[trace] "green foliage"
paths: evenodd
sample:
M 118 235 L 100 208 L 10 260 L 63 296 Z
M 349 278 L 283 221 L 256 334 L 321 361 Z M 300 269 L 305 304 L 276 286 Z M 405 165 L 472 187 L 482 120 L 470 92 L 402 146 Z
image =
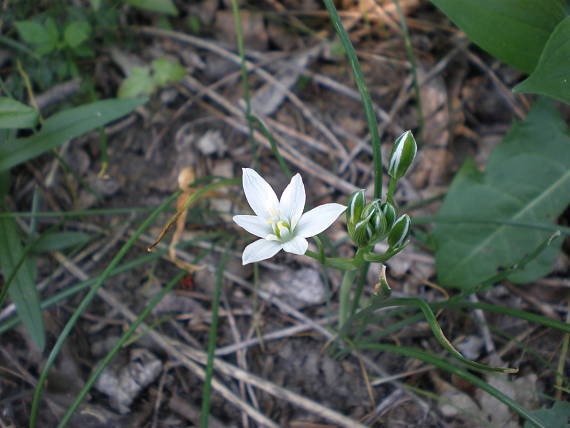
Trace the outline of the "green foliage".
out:
M 174 16 L 178 16 L 178 11 L 173 1 L 171 0 L 126 0 L 126 3 L 137 8 L 154 12 L 162 13 Z
M 30 45 L 38 54 L 43 55 L 48 54 L 54 50 L 58 45 L 59 33 L 55 22 L 52 18 L 48 18 L 42 23 L 32 20 L 16 22 L 15 24 L 21 39 Z
M 122 83 L 117 94 L 119 98 L 134 98 L 142 96 L 150 96 L 156 87 L 156 83 L 150 73 L 150 69 L 147 67 L 132 67 L 130 74 Z
M 468 0 L 431 0 L 439 8 L 478 45 L 502 61 L 522 71 L 529 73 L 535 69 L 544 46 L 557 25 L 570 13 L 570 9 L 567 0 L 480 0 L 476 1 Z M 566 58 L 566 64 L 570 64 L 570 59 Z
M 542 422 L 545 427 L 552 428 L 570 428 L 570 403 L 566 402 L 558 401 L 549 409 L 544 408 L 530 412 L 534 417 Z M 524 428 L 534 428 L 535 425 L 527 421 L 524 426 Z
M 527 92 L 545 95 L 555 98 L 570 104 L 570 15 L 560 22 L 551 34 L 541 55 L 537 66 L 530 76 L 524 81 L 514 88 L 514 92 Z
M 34 246 L 34 252 L 53 251 L 59 251 L 85 244 L 91 239 L 91 235 L 81 232 L 51 232 L 43 235 L 41 240 Z
M 8 294 L 17 307 L 18 314 L 36 346 L 42 351 L 45 345 L 45 332 L 39 298 L 35 283 L 35 268 L 33 262 L 25 253 L 17 232 L 18 228 L 16 222 L 10 218 L 0 218 L 0 268 L 6 282 L 2 287 L 8 287 Z
M 91 32 L 91 27 L 88 22 L 84 21 L 74 21 L 66 25 L 64 32 L 64 40 L 67 46 L 72 48 L 76 48 L 84 42 L 88 40 Z
M 124 100 L 109 100 L 99 101 L 70 109 L 56 114 L 46 120 L 40 132 L 30 137 L 21 138 L 0 145 L 0 171 L 6 170 L 41 154 L 63 143 L 117 119 L 127 114 L 146 101 L 145 99 L 128 99 Z
M 150 67 L 133 67 L 128 77 L 121 84 L 118 94 L 119 98 L 134 98 L 142 96 L 150 96 L 157 88 L 182 79 L 186 72 L 177 60 L 173 60 L 163 57 L 152 62 Z
M 182 65 L 180 65 L 178 61 L 163 57 L 164 58 L 157 59 L 152 62 L 151 66 L 154 72 L 153 77 L 156 83 L 161 86 L 169 83 L 174 81 L 178 81 L 182 79 L 185 75 L 186 71 Z
M 35 109 L 8 97 L 0 97 L 0 129 L 8 129 L 31 128 L 36 125 L 38 118 L 38 114 Z
M 541 244 L 551 232 L 540 228 L 541 224 L 551 226 L 570 201 L 570 138 L 565 124 L 552 104 L 544 100 L 539 100 L 525 120 L 514 125 L 512 130 L 497 147 L 489 160 L 485 173 L 481 173 L 471 161 L 467 161 L 453 182 L 438 215 L 442 221 L 434 228 L 433 235 L 437 244 L 436 259 L 439 281 L 443 286 L 470 289 L 508 268 Z M 557 244 L 551 245 L 521 271 L 509 276 L 515 282 L 529 282 L 548 273 L 556 256 L 561 240 L 557 240 Z M 514 227 L 530 223 L 537 227 Z M 457 220 L 450 223 L 444 220 Z

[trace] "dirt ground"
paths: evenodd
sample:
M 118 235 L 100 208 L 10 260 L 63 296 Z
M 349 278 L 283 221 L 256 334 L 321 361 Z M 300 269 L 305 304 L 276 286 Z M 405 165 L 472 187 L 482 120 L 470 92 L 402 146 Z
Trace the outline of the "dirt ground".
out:
M 215 274 L 230 235 L 239 236 L 225 270 L 217 345 L 219 364 L 215 371 L 210 421 L 211 427 L 325 427 L 348 426 L 393 427 L 436 427 L 521 426 L 518 418 L 462 380 L 424 363 L 385 352 L 355 352 L 342 356 L 332 343 L 340 274 L 330 268 L 324 273 L 313 259 L 283 253 L 259 265 L 258 279 L 251 266 L 241 266 L 241 251 L 250 238 L 231 222 L 231 214 L 249 212 L 239 187 L 226 188 L 191 208 L 181 240 L 188 241 L 209 232 L 229 232 L 225 239 L 186 244 L 177 254 L 188 263 L 199 257 L 204 269 L 189 275 L 151 312 L 146 329 L 113 360 L 70 423 L 71 427 L 177 427 L 198 425 Z M 156 92 L 148 103 L 130 116 L 107 128 L 109 164 L 106 178 L 100 178 L 101 151 L 96 132 L 75 140 L 59 152 L 76 173 L 68 174 L 48 154 L 14 170 L 11 204 L 14 211 L 29 211 L 35 184 L 43 188 L 42 211 L 125 209 L 125 213 L 82 216 L 67 219 L 60 230 L 87 232 L 93 237 L 81 251 L 43 254 L 37 258 L 39 281 L 45 281 L 44 298 L 102 272 L 150 211 L 178 189 L 177 178 L 182 168 L 193 166 L 198 178 L 210 176 L 240 177 L 242 167 L 251 167 L 259 159 L 258 171 L 280 193 L 288 183 L 262 134 L 253 150 L 244 116 L 239 67 L 236 61 L 235 35 L 229 2 L 204 1 L 182 6 L 183 15 L 200 17 L 200 33 L 191 38 L 184 18 L 174 19 L 171 33 L 157 31 L 156 15 L 143 13 L 136 18 L 145 26 L 132 30 L 130 44 L 102 52 L 90 67 L 102 97 L 114 97 L 127 63 L 147 63 L 164 55 L 175 58 L 189 70 L 186 80 Z M 474 157 L 481 167 L 513 121 L 524 117 L 533 99 L 509 92 L 522 76 L 478 49 L 430 4 L 416 0 L 400 0 L 411 35 L 421 87 L 420 98 L 425 124 L 420 134 L 417 100 L 398 16 L 393 1 L 339 1 L 341 16 L 359 56 L 379 120 L 385 157 L 401 131 L 413 128 L 420 146 L 416 166 L 395 194 L 400 205 L 411 205 L 443 193 L 466 156 Z M 372 193 L 372 157 L 366 120 L 349 67 L 320 2 L 293 0 L 280 3 L 272 1 L 243 5 L 242 17 L 247 57 L 257 65 L 250 75 L 253 111 L 266 122 L 293 171 L 302 173 L 308 193 L 307 207 L 331 201 L 345 204 L 348 193 L 361 187 Z M 75 327 L 49 377 L 38 426 L 53 428 L 100 360 L 155 294 L 179 272 L 164 252 L 155 258 L 111 277 Z M 499 361 L 521 367 L 521 373 L 511 379 L 518 401 L 530 408 L 540 405 L 540 393 L 553 395 L 553 373 L 495 331 L 485 343 L 484 320 L 517 339 L 547 362 L 556 364 L 562 335 L 522 321 L 495 315 L 445 311 L 439 320 L 446 333 L 469 357 L 485 362 Z M 2 334 L 0 351 L 0 419 L 2 427 L 21 427 L 26 425 L 35 382 L 55 339 L 85 294 L 84 290 L 44 310 L 49 341 L 45 353 L 37 352 L 20 326 Z M 479 296 L 480 300 L 548 315 L 568 297 L 568 245 L 550 277 L 522 288 L 503 283 Z M 416 239 L 408 249 L 389 263 L 388 274 L 396 296 L 439 300 L 433 255 Z M 416 347 L 444 356 L 426 323 L 421 321 L 382 339 L 387 343 Z M 128 253 L 122 263 L 138 261 L 174 212 L 161 216 Z M 408 211 L 414 217 L 434 216 L 442 198 Z M 346 234 L 339 221 L 328 232 L 332 242 Z M 339 255 L 351 255 L 352 247 L 346 241 L 337 248 Z M 62 219 L 43 218 L 39 226 L 46 228 Z M 376 273 L 370 272 L 366 296 L 370 296 Z M 420 225 L 418 231 L 428 231 L 431 225 Z M 570 109 L 560 106 L 567 119 Z M 489 340 L 497 352 L 489 353 Z

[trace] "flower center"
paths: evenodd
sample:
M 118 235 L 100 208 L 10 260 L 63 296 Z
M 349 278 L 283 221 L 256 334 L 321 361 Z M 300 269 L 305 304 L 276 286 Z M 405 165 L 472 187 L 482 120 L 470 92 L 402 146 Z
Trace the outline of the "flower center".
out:
M 272 227 L 277 238 L 282 241 L 285 241 L 289 239 L 292 232 L 292 228 L 291 228 L 290 224 L 282 220 L 279 220 L 272 222 Z

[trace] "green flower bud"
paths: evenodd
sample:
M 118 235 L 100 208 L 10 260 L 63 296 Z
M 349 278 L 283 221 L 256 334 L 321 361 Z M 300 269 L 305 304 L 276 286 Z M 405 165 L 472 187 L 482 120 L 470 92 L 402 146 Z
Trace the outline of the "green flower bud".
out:
M 388 174 L 394 179 L 398 180 L 404 176 L 413 162 L 417 151 L 417 145 L 415 140 L 411 131 L 408 130 L 398 137 L 394 144 L 390 157 L 388 170 Z
M 387 202 L 384 202 L 381 207 L 387 222 L 387 228 L 389 231 L 392 227 L 396 219 L 397 213 L 396 209 L 395 208 L 391 203 Z
M 396 220 L 390 231 L 388 235 L 388 243 L 390 248 L 396 248 L 404 245 L 410 233 L 411 221 L 410 217 L 406 213 Z
M 369 225 L 370 219 L 372 218 L 373 212 L 367 212 L 365 217 L 363 211 L 361 220 L 357 223 L 356 223 L 352 229 L 349 226 L 349 232 L 350 236 L 354 243 L 360 247 L 368 245 L 369 241 L 369 234 L 370 236 Z
M 387 220 L 381 208 L 380 200 L 375 200 L 366 206 L 364 213 L 368 214 L 369 212 L 371 215 L 368 223 L 369 225 L 369 244 L 373 244 L 377 242 L 384 237 L 387 233 L 389 229 L 388 228 Z
M 365 190 L 363 189 L 352 193 L 348 200 L 346 213 L 347 223 L 354 225 L 360 221 L 361 215 L 366 203 L 365 194 Z

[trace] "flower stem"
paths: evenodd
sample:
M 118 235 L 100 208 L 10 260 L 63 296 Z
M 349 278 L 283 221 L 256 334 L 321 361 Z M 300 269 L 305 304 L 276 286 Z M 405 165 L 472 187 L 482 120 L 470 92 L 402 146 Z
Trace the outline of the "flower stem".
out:
M 345 271 L 342 283 L 340 289 L 339 301 L 340 301 L 339 311 L 338 326 L 339 330 L 341 329 L 348 318 L 350 311 L 350 293 L 352 284 L 353 284 L 356 273 L 356 271 Z
M 354 303 L 351 306 L 350 298 L 351 290 L 355 277 L 358 272 L 362 273 L 364 263 L 363 256 L 366 252 L 366 248 L 359 248 L 356 252 L 354 259 L 352 261 L 355 268 L 354 270 L 345 271 L 342 283 L 340 288 L 339 301 L 340 301 L 339 308 L 339 322 L 338 326 L 340 330 L 351 314 Z M 358 293 L 358 300 L 360 297 L 360 293 Z M 361 292 L 361 287 L 359 287 Z

